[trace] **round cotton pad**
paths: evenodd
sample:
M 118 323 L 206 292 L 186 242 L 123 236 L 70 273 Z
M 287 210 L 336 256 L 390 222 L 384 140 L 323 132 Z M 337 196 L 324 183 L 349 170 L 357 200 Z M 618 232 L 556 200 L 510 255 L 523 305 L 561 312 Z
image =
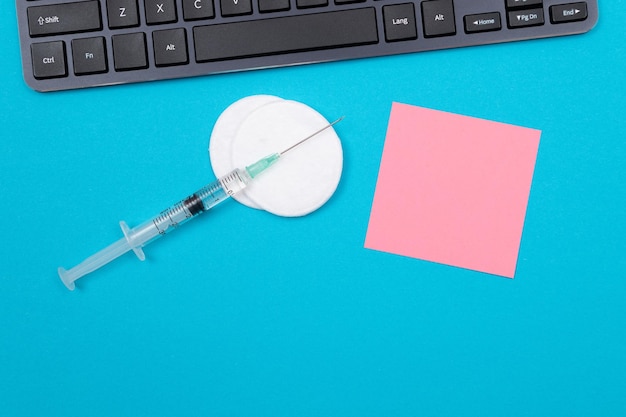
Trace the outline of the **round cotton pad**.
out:
M 333 128 L 329 128 L 282 156 L 277 163 L 255 179 L 246 189 L 246 195 L 260 207 L 276 215 L 291 217 L 303 216 L 319 208 L 332 196 L 338 185 L 341 175 L 343 163 L 343 155 L 340 141 Z M 317 112 L 304 104 L 293 101 L 282 100 L 264 105 L 251 113 L 243 122 L 237 131 L 232 146 L 232 158 L 233 166 L 244 167 L 268 155 L 282 151 L 329 124 L 327 120 Z
M 283 100 L 279 97 L 268 95 L 255 95 L 240 99 L 224 110 L 217 120 L 212 131 L 209 143 L 209 155 L 212 168 L 216 177 L 219 178 L 227 174 L 237 167 L 233 166 L 231 154 L 232 145 L 237 130 L 250 113 L 264 105 Z M 245 190 L 233 196 L 238 201 L 253 208 L 261 208 L 246 196 Z

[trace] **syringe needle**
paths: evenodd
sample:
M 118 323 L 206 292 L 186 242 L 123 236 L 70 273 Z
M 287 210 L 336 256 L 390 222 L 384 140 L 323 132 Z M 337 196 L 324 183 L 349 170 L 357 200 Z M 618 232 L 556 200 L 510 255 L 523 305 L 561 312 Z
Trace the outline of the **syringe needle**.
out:
M 343 120 L 345 116 L 343 116 L 328 125 L 327 125 L 315 132 L 303 139 L 286 149 L 279 153 L 280 156 L 284 155 L 284 154 L 293 149 L 315 136 Z
M 250 165 L 245 168 L 249 175 L 254 178 L 259 174 L 264 171 L 271 166 L 276 162 L 286 153 L 292 150 L 306 141 L 314 137 L 329 128 L 343 120 L 344 116 L 343 116 L 338 119 L 331 123 L 330 123 L 284 150 L 282 152 L 274 153 L 265 157 Z

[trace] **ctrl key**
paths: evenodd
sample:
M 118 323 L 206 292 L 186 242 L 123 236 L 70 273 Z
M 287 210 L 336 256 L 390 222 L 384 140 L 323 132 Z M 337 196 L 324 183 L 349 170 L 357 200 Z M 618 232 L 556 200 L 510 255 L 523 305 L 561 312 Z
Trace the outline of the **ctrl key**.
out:
M 51 41 L 53 42 L 35 43 L 31 45 L 31 54 L 32 58 L 33 74 L 35 78 L 40 79 L 63 77 L 67 77 L 66 49 L 64 41 Z

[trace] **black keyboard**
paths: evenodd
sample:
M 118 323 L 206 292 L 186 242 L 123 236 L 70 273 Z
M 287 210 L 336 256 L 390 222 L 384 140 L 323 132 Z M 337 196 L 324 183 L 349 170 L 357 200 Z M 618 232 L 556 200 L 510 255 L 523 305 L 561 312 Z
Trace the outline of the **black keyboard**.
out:
M 195 76 L 244 70 L 425 51 L 583 33 L 589 31 L 596 23 L 598 16 L 597 0 L 576 1 L 558 0 L 211 0 L 16 0 L 24 76 L 28 85 L 38 91 L 50 91 Z

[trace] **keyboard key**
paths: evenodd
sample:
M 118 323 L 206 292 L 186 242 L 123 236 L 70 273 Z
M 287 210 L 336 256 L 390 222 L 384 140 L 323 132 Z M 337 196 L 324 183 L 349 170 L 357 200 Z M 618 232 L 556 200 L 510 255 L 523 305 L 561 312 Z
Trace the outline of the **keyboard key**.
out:
M 160 24 L 176 22 L 177 20 L 177 16 L 175 0 L 144 0 L 145 4 L 146 23 L 150 25 L 155 24 Z
M 493 12 L 491 13 L 486 13 L 470 15 L 464 16 L 464 24 L 466 33 L 474 33 L 492 31 L 501 30 L 501 18 L 499 12 Z
M 38 6 L 34 6 L 27 9 L 29 32 L 31 36 L 43 36 L 100 30 L 102 25 L 101 20 L 99 1 L 85 1 L 83 2 L 65 3 L 61 4 Z
M 213 18 L 215 15 L 214 9 L 213 0 L 183 0 L 183 18 L 188 21 L 206 19 Z
M 528 9 L 513 11 L 508 12 L 508 22 L 509 28 L 523 28 L 525 27 L 543 25 L 544 23 L 544 13 L 543 8 L 539 8 L 535 9 Z
M 155 57 L 155 65 L 158 67 L 174 65 L 187 64 L 188 62 L 188 57 L 186 35 L 185 29 L 174 29 L 158 31 L 153 32 L 153 41 Z
M 551 23 L 566 23 L 570 22 L 586 20 L 588 16 L 587 5 L 585 2 L 577 2 L 579 3 L 574 3 L 558 5 L 550 7 Z
M 359 3 L 366 1 L 364 0 L 335 0 L 335 4 L 339 4 L 338 5 L 342 4 Z
M 290 4 L 289 0 L 259 0 L 259 11 L 263 13 L 266 12 L 284 11 L 290 9 Z
M 106 72 L 108 70 L 106 52 L 104 37 L 92 37 L 94 38 L 76 39 L 72 40 L 72 53 L 74 68 L 74 73 L 77 75 L 93 74 Z
M 31 51 L 33 70 L 33 74 L 35 78 L 40 79 L 63 77 L 67 76 L 67 70 L 65 50 L 65 43 L 62 41 L 52 41 L 54 42 L 36 43 L 31 45 Z
M 119 28 L 133 27 L 139 25 L 139 18 L 137 0 L 107 0 L 107 8 L 108 24 L 110 29 Z
M 513 8 L 519 8 L 528 7 L 532 6 L 543 5 L 543 0 L 507 0 L 506 3 L 506 7 L 510 9 Z
M 296 4 L 297 8 L 302 9 L 307 8 L 328 6 L 328 0 L 296 0 Z
M 145 33 L 131 33 L 131 34 L 112 35 L 112 40 L 114 63 L 115 71 L 122 71 L 148 68 Z
M 433 0 L 429 1 L 425 1 L 421 3 L 425 37 L 431 37 L 455 35 L 456 34 L 456 30 L 453 5 L 451 0 Z
M 413 3 L 408 3 L 404 4 L 392 5 L 383 6 L 383 17 L 385 32 L 385 39 L 388 41 L 412 40 L 417 38 L 417 34 L 415 12 Z
M 252 7 L 251 0 L 220 0 L 222 16 L 230 16 L 247 15 L 252 13 Z
M 254 56 L 267 55 L 377 43 L 378 39 L 375 8 L 365 8 L 277 18 L 206 26 L 194 27 L 194 40 L 197 62 L 203 62 Z

